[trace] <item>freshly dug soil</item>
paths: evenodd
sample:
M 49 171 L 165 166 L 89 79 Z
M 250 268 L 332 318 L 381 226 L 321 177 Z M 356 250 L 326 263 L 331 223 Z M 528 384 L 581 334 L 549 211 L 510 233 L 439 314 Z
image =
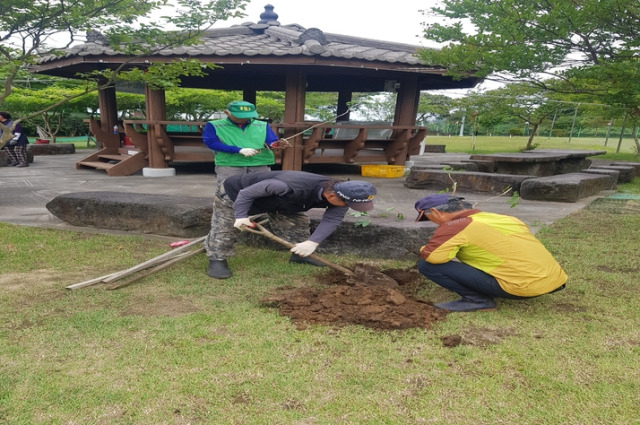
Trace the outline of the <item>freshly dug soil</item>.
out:
M 284 288 L 261 301 L 265 306 L 278 308 L 281 315 L 288 316 L 297 325 L 297 329 L 305 329 L 308 324 L 329 324 L 339 326 L 350 324 L 357 324 L 377 329 L 397 329 L 420 328 L 430 329 L 433 323 L 446 317 L 447 311 L 435 307 L 429 302 L 415 295 L 420 287 L 421 274 L 414 270 L 390 269 L 381 272 L 390 277 L 398 283 L 392 285 L 386 279 L 373 279 L 356 282 L 339 271 L 331 270 L 317 276 L 317 280 L 321 287 Z M 369 265 L 357 264 L 353 271 L 359 276 L 376 276 L 380 271 Z

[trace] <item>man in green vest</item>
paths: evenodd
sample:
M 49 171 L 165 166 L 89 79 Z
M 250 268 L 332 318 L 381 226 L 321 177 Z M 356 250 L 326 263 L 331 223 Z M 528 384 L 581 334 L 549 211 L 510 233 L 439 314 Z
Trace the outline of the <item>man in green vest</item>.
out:
M 235 101 L 228 104 L 225 113 L 228 118 L 210 121 L 206 124 L 203 131 L 203 143 L 215 152 L 215 169 L 217 184 L 219 188 L 223 181 L 232 175 L 270 171 L 270 167 L 275 161 L 272 149 L 277 146 L 278 138 L 266 121 L 255 120 L 258 116 L 255 105 L 245 101 Z

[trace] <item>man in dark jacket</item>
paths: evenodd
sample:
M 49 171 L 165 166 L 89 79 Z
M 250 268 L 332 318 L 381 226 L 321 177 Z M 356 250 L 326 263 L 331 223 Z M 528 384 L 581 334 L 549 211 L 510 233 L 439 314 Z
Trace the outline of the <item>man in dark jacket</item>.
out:
M 209 259 L 208 273 L 211 278 L 224 279 L 231 277 L 227 259 L 235 254 L 234 247 L 238 230 L 245 226 L 253 226 L 249 216 L 268 213 L 271 230 L 287 241 L 300 241 L 292 248 L 290 261 L 315 265 L 322 265 L 307 257 L 314 252 L 318 245 L 332 233 L 342 221 L 349 208 L 359 211 L 370 211 L 373 207 L 373 199 L 377 191 L 372 184 L 362 181 L 336 181 L 325 176 L 299 171 L 272 171 L 232 176 L 226 179 L 214 197 L 211 229 L 205 243 L 206 252 Z M 305 212 L 313 208 L 326 208 L 321 221 L 311 235 L 309 227 L 310 221 Z

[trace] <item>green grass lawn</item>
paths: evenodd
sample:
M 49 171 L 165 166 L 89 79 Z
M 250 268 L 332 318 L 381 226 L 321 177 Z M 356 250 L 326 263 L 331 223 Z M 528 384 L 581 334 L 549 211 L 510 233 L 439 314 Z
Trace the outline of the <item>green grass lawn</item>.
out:
M 527 137 L 511 137 L 479 136 L 474 140 L 469 136 L 461 136 L 430 136 L 425 139 L 427 144 L 446 145 L 446 152 L 456 153 L 475 153 L 518 152 L 526 145 Z M 603 150 L 607 152 L 605 158 L 610 159 L 630 158 L 630 160 L 640 161 L 632 138 L 623 139 L 618 153 L 618 138 L 610 138 L 605 147 L 605 138 L 580 138 L 574 137 L 570 140 L 566 137 L 556 137 L 552 138 L 540 137 L 535 137 L 533 143 L 538 145 L 538 149 L 562 149 L 585 150 Z
M 204 255 L 197 256 L 126 287 L 109 292 L 103 284 L 69 292 L 65 286 L 133 266 L 168 250 L 167 241 L 139 237 L 90 234 L 1 224 L 0 257 L 0 423 L 13 425 L 50 424 L 372 424 L 636 424 L 640 419 L 640 321 L 639 274 L 640 204 L 628 200 L 625 208 L 618 205 L 587 208 L 537 232 L 570 276 L 566 291 L 528 300 L 500 300 L 498 312 L 452 314 L 429 330 L 380 331 L 354 325 L 343 327 L 312 325 L 301 331 L 287 319 L 259 301 L 277 288 L 311 286 L 319 269 L 287 263 L 288 253 L 239 246 L 239 254 L 230 260 L 235 277 L 220 282 L 206 276 Z M 447 292 L 424 279 L 421 294 L 426 299 L 450 297 Z M 445 348 L 442 336 L 461 335 L 463 344 Z M 378 261 L 381 267 L 413 267 L 412 262 Z M 328 256 L 331 260 L 349 267 L 356 258 Z M 628 189 L 637 190 L 640 180 L 636 178 Z
M 565 291 L 527 300 L 499 300 L 498 312 L 452 314 L 429 330 L 380 331 L 354 325 L 343 327 L 313 325 L 301 330 L 259 300 L 280 288 L 314 285 L 319 269 L 287 263 L 288 253 L 241 246 L 230 262 L 235 277 L 222 281 L 211 280 L 205 273 L 206 258 L 200 254 L 126 287 L 111 292 L 102 284 L 69 292 L 65 286 L 133 266 L 169 250 L 166 241 L 150 238 L 93 234 L 0 224 L 0 419 L 1 425 L 70 424 L 280 424 L 284 425 L 385 424 L 539 424 L 640 424 L 640 293 L 637 289 L 640 272 L 640 206 L 635 199 L 614 203 L 595 204 L 540 230 L 537 234 L 570 275 Z M 479 139 L 475 152 L 518 151 L 525 139 Z M 601 145 L 574 138 L 568 146 L 564 140 L 541 141 L 540 148 L 602 149 Z M 448 152 L 470 152 L 470 138 L 428 138 L 428 144 L 446 144 Z M 449 292 L 424 279 L 420 295 L 427 300 L 452 298 Z M 618 187 L 619 192 L 640 194 L 640 179 Z M 441 337 L 460 335 L 463 344 L 445 348 Z M 349 267 L 359 258 L 327 256 L 329 260 Z M 414 267 L 412 262 L 380 261 L 380 267 Z M 630 148 L 619 160 L 639 160 Z

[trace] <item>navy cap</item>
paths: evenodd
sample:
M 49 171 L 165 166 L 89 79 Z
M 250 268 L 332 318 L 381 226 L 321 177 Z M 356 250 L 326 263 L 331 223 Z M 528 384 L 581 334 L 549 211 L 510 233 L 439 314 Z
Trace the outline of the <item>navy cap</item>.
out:
M 420 199 L 415 203 L 414 207 L 419 213 L 419 214 L 415 221 L 420 221 L 429 220 L 425 216 L 425 214 L 429 214 L 429 210 L 434 207 L 442 205 L 447 204 L 450 199 L 457 199 L 447 194 L 437 194 L 433 195 L 430 195 Z
M 243 101 L 235 101 L 227 104 L 227 109 L 231 115 L 237 118 L 241 119 L 250 118 L 254 118 L 258 117 L 255 105 L 249 102 Z
M 370 183 L 362 181 L 346 181 L 344 182 L 339 182 L 334 184 L 334 190 L 339 197 L 344 200 L 347 205 L 354 210 L 362 212 L 373 210 L 373 199 L 377 192 L 374 186 Z

